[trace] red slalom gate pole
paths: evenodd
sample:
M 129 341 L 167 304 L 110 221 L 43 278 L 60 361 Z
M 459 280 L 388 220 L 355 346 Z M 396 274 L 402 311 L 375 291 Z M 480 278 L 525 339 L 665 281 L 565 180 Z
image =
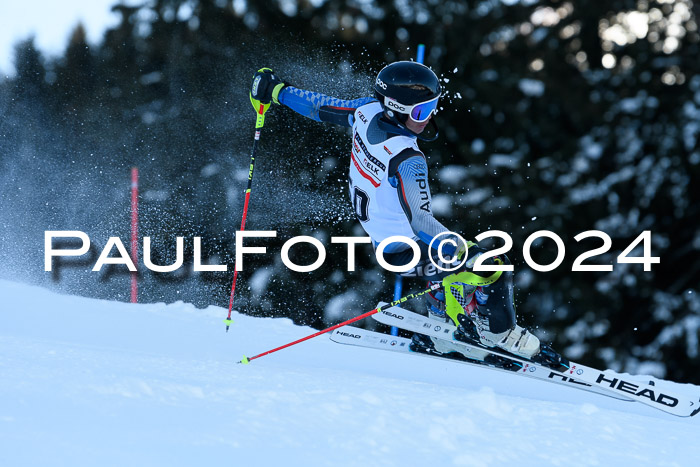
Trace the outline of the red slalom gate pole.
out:
M 257 114 L 256 120 L 255 133 L 249 168 L 249 173 L 243 211 L 241 226 L 240 231 L 244 231 L 246 222 L 249 203 L 252 186 L 252 182 L 254 170 L 255 155 L 260 137 L 261 131 L 264 125 L 264 115 L 271 103 L 264 104 L 251 97 L 251 102 Z M 229 303 L 227 319 L 224 321 L 226 325 L 226 331 L 227 333 L 232 322 L 231 317 L 238 273 L 237 265 L 235 265 Z
M 358 316 L 305 337 L 281 346 L 267 351 L 249 358 L 244 356 L 242 360 L 237 363 L 242 363 L 247 364 L 251 361 L 305 341 L 344 326 L 363 319 L 397 305 L 411 299 L 416 298 L 441 287 L 442 283 L 435 283 L 428 288 L 420 292 L 410 294 L 386 304 L 371 311 L 365 313 Z
M 138 168 L 134 166 L 131 170 L 131 255 L 131 259 L 135 266 L 138 262 Z M 138 274 L 136 270 L 131 273 L 131 303 L 137 303 L 138 293 Z

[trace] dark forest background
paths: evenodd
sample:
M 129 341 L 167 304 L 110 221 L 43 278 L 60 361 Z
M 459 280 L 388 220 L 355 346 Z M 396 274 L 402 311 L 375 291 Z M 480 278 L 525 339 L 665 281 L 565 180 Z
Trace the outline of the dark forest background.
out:
M 182 301 L 227 307 L 234 260 L 233 235 L 240 225 L 255 116 L 247 95 L 253 71 L 268 65 L 297 86 L 344 98 L 370 95 L 374 74 L 388 62 L 415 58 L 417 44 L 426 43 L 425 63 L 435 70 L 448 90 L 438 115 L 441 138 L 421 145 L 429 158 L 435 215 L 449 228 L 471 238 L 486 230 L 504 230 L 513 237 L 519 319 L 569 357 L 593 365 L 699 384 L 700 274 L 699 191 L 700 155 L 700 49 L 697 6 L 686 0 L 617 0 L 593 2 L 489 0 L 477 1 L 253 1 L 155 0 L 139 6 L 114 5 L 121 19 L 98 44 L 88 44 L 82 26 L 77 24 L 61 57 L 44 57 L 29 37 L 15 46 L 16 74 L 0 79 L 0 277 L 48 285 L 67 292 L 112 299 L 128 300 L 128 275 L 122 266 L 89 271 L 110 235 L 129 243 L 129 169 L 137 165 L 141 174 L 141 236 L 152 236 L 157 265 L 175 261 L 175 236 L 186 237 L 186 262 L 191 263 L 192 237 L 201 236 L 209 263 L 229 264 L 229 273 L 192 273 L 190 266 L 172 274 L 152 274 L 141 267 L 141 302 Z M 290 318 L 319 328 L 368 310 L 393 294 L 393 277 L 376 266 L 370 247 L 358 248 L 358 271 L 347 273 L 345 248 L 329 243 L 332 235 L 362 235 L 346 194 L 349 141 L 346 131 L 306 120 L 283 107 L 270 110 L 259 148 L 247 230 L 278 230 L 278 239 L 253 242 L 268 247 L 268 255 L 248 257 L 234 308 L 249 314 Z M 315 273 L 294 273 L 283 267 L 278 253 L 286 238 L 311 233 L 325 243 L 330 257 Z M 556 271 L 537 273 L 524 264 L 522 247 L 527 236 L 540 229 L 555 231 L 566 243 L 566 260 Z M 62 260 L 53 273 L 43 271 L 44 230 L 81 230 L 89 233 L 93 246 L 89 257 Z M 612 249 L 588 263 L 614 264 L 613 272 L 570 272 L 575 257 L 602 244 L 601 240 L 574 241 L 574 235 L 594 228 L 612 237 Z M 652 231 L 651 254 L 662 259 L 646 273 L 641 264 L 616 264 L 616 257 L 644 230 Z M 533 257 L 542 264 L 554 259 L 554 243 L 545 240 L 534 244 Z M 296 262 L 311 262 L 313 250 L 294 248 Z M 424 284 L 407 280 L 405 290 L 419 290 Z

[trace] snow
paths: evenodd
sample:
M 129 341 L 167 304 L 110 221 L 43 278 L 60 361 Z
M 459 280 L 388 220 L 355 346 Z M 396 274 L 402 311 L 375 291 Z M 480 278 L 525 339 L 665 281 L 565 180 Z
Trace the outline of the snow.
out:
M 639 172 L 645 171 L 640 163 L 640 168 L 636 171 L 634 167 L 624 167 L 618 171 L 608 175 L 598 183 L 590 182 L 582 186 L 572 189 L 568 196 L 572 203 L 577 204 L 581 204 L 589 201 L 592 199 L 600 198 L 608 194 L 615 185 L 630 180 Z M 645 187 L 645 192 L 648 196 L 652 196 L 656 191 L 662 180 L 663 176 L 657 172 L 652 172 L 648 175 L 652 178 Z
M 254 296 L 260 296 L 264 294 L 267 290 L 271 276 L 272 278 L 273 270 L 272 268 L 258 268 L 250 277 L 248 281 L 249 286 Z
M 335 296 L 329 300 L 324 309 L 324 319 L 327 321 L 343 321 L 351 318 L 354 316 L 348 316 L 348 311 L 353 309 L 360 298 L 359 294 L 354 289 Z
M 452 205 L 453 201 L 453 197 L 451 195 L 441 194 L 437 194 L 432 197 L 432 209 L 434 214 L 440 216 L 448 216 L 452 213 L 453 209 Z
M 545 86 L 543 82 L 538 80 L 524 78 L 518 81 L 518 85 L 519 89 L 526 95 L 532 97 L 540 97 L 544 94 Z
M 451 164 L 443 167 L 438 170 L 437 178 L 443 183 L 454 186 L 462 186 L 466 182 L 468 175 L 468 171 L 467 167 L 461 165 Z
M 522 156 L 515 154 L 492 154 L 489 158 L 488 166 L 495 168 L 499 168 L 503 167 L 515 170 L 519 167 Z
M 493 190 L 488 187 L 484 188 L 480 188 L 472 189 L 467 193 L 457 197 L 457 203 L 462 206 L 477 206 L 483 202 L 487 199 L 493 194 Z
M 674 417 L 640 404 L 625 402 L 578 390 L 502 373 L 424 357 L 338 345 L 321 336 L 241 366 L 235 363 L 245 354 L 251 356 L 315 332 L 312 328 L 296 326 L 289 319 L 255 318 L 234 312 L 230 333 L 224 332 L 225 309 L 212 306 L 202 310 L 185 303 L 129 304 L 69 296 L 14 282 L 0 281 L 0 464 L 9 466 L 238 465 L 522 465 L 694 465 L 699 454 L 700 419 Z M 698 394 L 699 387 L 656 380 L 657 387 Z
M 618 104 L 622 112 L 632 114 L 636 113 L 640 111 L 644 104 L 644 98 L 636 97 L 621 99 Z

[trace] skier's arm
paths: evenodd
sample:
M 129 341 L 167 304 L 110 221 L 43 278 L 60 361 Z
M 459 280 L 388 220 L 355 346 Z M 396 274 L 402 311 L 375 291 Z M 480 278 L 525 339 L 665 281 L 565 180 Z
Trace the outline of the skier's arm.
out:
M 269 68 L 261 68 L 254 75 L 250 93 L 251 101 L 260 102 L 264 104 L 272 103 L 285 105 L 300 114 L 316 121 L 337 124 L 342 126 L 351 127 L 353 123 L 353 116 L 355 109 L 374 100 L 370 97 L 351 100 L 345 100 L 336 98 L 319 93 L 303 90 L 290 85 L 279 77 Z
M 351 100 L 345 100 L 336 98 L 319 93 L 304 90 L 291 86 L 286 86 L 278 93 L 278 99 L 280 103 L 290 108 L 296 112 L 304 116 L 320 122 L 326 122 L 348 127 L 352 127 L 352 116 L 357 108 L 376 99 L 369 97 Z
M 432 201 L 427 175 L 428 169 L 426 161 L 423 155 L 411 149 L 406 149 L 393 158 L 389 166 L 389 173 L 395 174 L 391 181 L 396 183 L 397 191 L 401 205 L 407 217 L 416 236 L 428 245 L 437 234 L 450 231 L 433 216 L 431 205 Z M 447 255 L 453 253 L 446 246 L 444 251 Z M 454 240 L 453 235 L 445 236 Z M 445 239 L 441 236 L 440 240 Z

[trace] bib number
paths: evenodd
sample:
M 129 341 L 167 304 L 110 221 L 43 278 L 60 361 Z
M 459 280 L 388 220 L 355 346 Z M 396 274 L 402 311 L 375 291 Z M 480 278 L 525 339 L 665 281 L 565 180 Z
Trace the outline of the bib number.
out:
M 364 191 L 354 186 L 353 195 L 353 204 L 355 212 L 357 219 L 361 222 L 365 222 L 369 221 L 369 216 L 368 211 L 369 203 L 370 199 L 368 194 Z

